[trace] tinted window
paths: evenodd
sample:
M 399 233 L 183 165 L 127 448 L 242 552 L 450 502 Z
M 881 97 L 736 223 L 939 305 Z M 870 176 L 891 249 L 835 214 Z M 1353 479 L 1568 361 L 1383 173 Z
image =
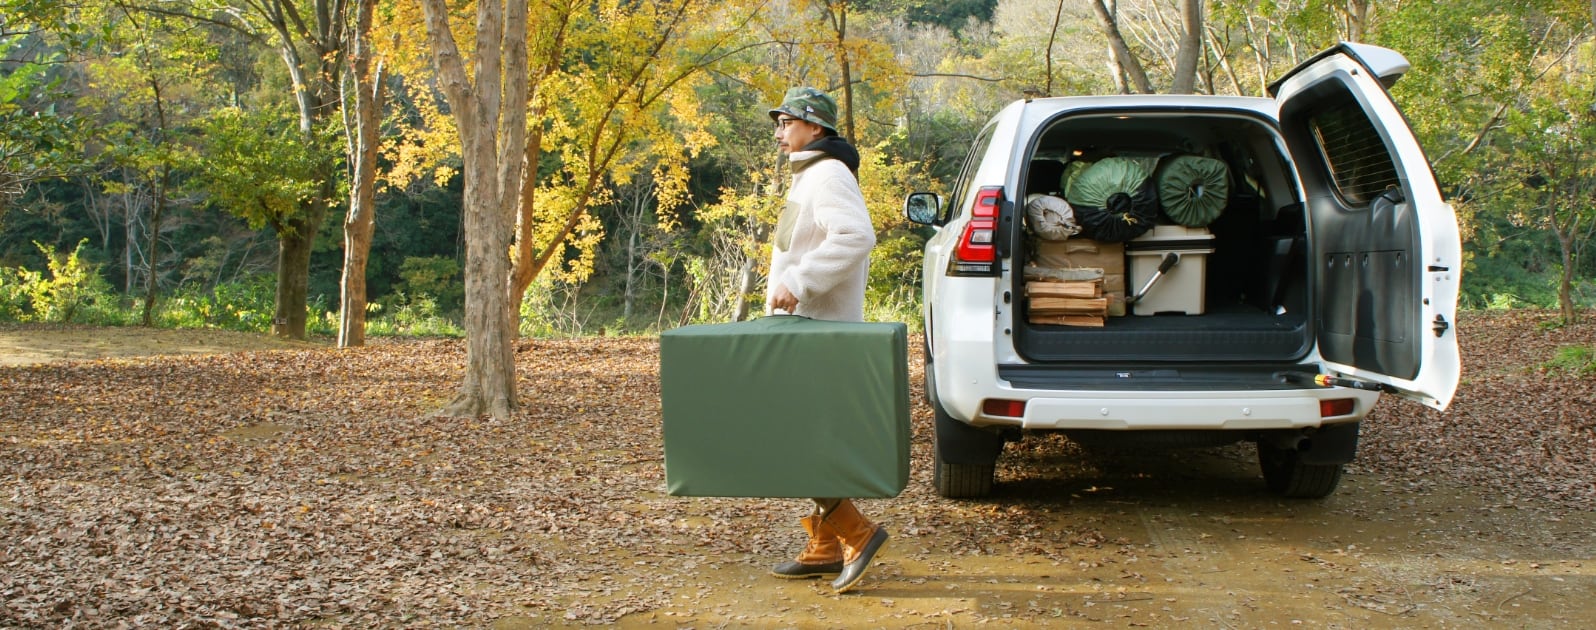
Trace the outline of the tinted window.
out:
M 964 162 L 948 200 L 949 207 L 944 209 L 945 215 L 949 217 L 956 215 L 964 209 L 963 198 L 969 189 L 969 185 L 990 143 L 996 124 L 992 123 L 987 126 L 980 132 Z
M 1309 121 L 1311 131 L 1329 169 L 1333 185 L 1342 198 L 1352 205 L 1364 205 L 1385 190 L 1399 185 L 1396 166 L 1376 129 L 1363 110 L 1353 102 L 1345 106 L 1328 108 L 1315 114 Z

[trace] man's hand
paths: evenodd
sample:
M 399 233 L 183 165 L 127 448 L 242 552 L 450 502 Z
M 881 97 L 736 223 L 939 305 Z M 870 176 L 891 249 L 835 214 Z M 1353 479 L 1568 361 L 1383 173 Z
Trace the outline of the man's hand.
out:
M 775 288 L 771 296 L 767 305 L 773 311 L 779 310 L 784 311 L 790 314 L 795 312 L 798 304 L 798 300 L 796 296 L 788 290 L 784 284 L 778 284 Z

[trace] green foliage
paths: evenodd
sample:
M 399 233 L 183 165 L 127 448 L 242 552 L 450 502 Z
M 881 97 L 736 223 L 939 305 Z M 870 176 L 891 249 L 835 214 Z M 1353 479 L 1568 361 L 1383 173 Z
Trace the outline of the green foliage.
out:
M 872 321 L 899 321 L 907 323 L 916 331 L 921 327 L 920 296 L 921 254 L 925 240 L 920 234 L 908 230 L 901 230 L 878 238 L 877 245 L 871 253 L 868 287 L 866 293 L 866 319 Z
M 326 159 L 326 146 L 307 141 L 297 128 L 297 116 L 281 108 L 247 111 L 237 108 L 224 108 L 214 112 L 199 124 L 198 151 L 186 166 L 197 175 L 189 181 L 192 187 L 206 195 L 210 203 L 246 220 L 255 229 L 269 227 L 279 232 L 289 229 L 286 222 L 305 210 L 301 202 L 317 193 L 319 167 Z
M 404 304 L 403 295 L 410 294 L 412 302 L 425 301 L 427 311 L 432 315 L 439 313 L 456 313 L 462 309 L 464 298 L 460 264 L 451 257 L 432 256 L 428 257 L 406 257 L 400 266 L 399 275 L 403 280 L 397 285 L 396 292 L 400 298 L 399 303 Z
M 1558 372 L 1563 372 L 1571 376 L 1582 377 L 1596 376 L 1596 346 L 1566 345 L 1558 348 L 1553 358 L 1544 365 L 1549 371 Z
M 1479 251 L 1469 260 L 1463 279 L 1459 300 L 1461 308 L 1482 309 L 1505 309 L 1529 307 L 1555 308 L 1557 303 L 1557 273 L 1550 263 L 1535 255 L 1535 248 L 1525 241 L 1533 241 L 1532 237 L 1521 236 L 1516 244 L 1512 239 L 1502 241 L 1503 247 L 1495 251 Z
M 47 258 L 48 277 L 43 273 L 20 268 L 11 271 L 16 285 L 0 290 L 6 305 L 0 307 L 6 314 L 16 314 L 19 321 L 58 323 L 74 323 L 103 313 L 102 301 L 114 302 L 109 286 L 99 274 L 96 267 L 85 263 L 79 255 L 87 241 L 82 241 L 70 252 L 62 254 L 36 242 L 36 246 Z M 21 303 L 25 303 L 26 309 L 21 308 Z
M 366 331 L 368 336 L 455 337 L 464 337 L 464 330 L 457 323 L 439 314 L 437 301 L 426 295 L 408 297 L 398 292 L 393 298 L 399 305 L 381 317 L 368 320 Z M 380 312 L 385 310 L 378 302 L 369 304 L 369 310 Z
M 214 328 L 250 332 L 266 332 L 270 330 L 273 315 L 276 278 L 274 274 L 261 274 L 240 282 L 221 283 L 209 290 L 183 290 L 160 302 L 156 320 L 158 326 L 180 328 Z
M 41 59 L 36 63 L 8 63 L 6 68 L 0 68 L 0 219 L 15 199 L 20 197 L 29 183 L 45 178 L 64 176 L 79 169 L 83 162 L 77 117 L 59 111 L 54 102 L 66 99 L 59 89 L 58 82 L 50 77 L 46 69 L 57 59 Z M 20 46 L 21 40 L 0 36 L 0 59 L 10 59 L 14 49 Z
M 19 322 L 28 321 L 30 289 L 33 283 L 38 281 L 36 272 L 30 272 L 21 268 L 0 268 L 0 322 Z

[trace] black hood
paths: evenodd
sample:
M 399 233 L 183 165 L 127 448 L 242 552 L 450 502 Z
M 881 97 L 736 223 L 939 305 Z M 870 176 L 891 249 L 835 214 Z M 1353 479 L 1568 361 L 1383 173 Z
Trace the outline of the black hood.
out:
M 856 175 L 861 162 L 860 156 L 856 149 L 846 140 L 839 136 L 826 136 L 804 147 L 802 151 L 819 151 L 842 162 Z

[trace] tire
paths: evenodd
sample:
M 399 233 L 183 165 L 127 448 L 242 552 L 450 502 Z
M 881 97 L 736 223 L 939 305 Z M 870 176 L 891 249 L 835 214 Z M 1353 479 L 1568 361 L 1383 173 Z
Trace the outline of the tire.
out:
M 937 493 L 944 498 L 979 498 L 989 496 L 994 488 L 995 464 L 959 464 L 944 462 L 939 452 L 935 458 L 935 466 L 933 480 Z
M 1002 437 L 992 432 L 968 426 L 946 414 L 939 405 L 932 405 L 936 418 L 933 449 L 934 457 L 933 483 L 938 494 L 947 498 L 978 498 L 990 495 L 994 487 L 995 465 L 1003 444 Z
M 1293 449 L 1285 449 L 1259 441 L 1257 445 L 1258 460 L 1267 488 L 1288 498 L 1323 498 L 1332 494 L 1337 487 L 1343 472 L 1343 464 L 1310 464 L 1302 462 L 1300 453 Z

